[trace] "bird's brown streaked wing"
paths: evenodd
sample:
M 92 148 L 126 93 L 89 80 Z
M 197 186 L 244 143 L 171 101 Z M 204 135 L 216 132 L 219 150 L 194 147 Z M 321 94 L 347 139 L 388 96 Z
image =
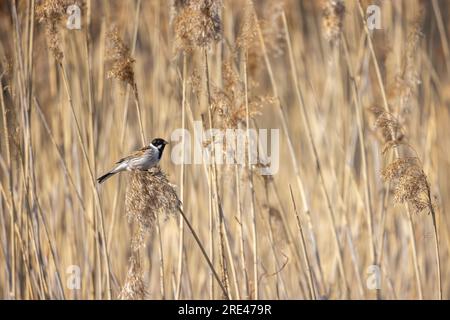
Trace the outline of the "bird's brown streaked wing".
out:
M 119 159 L 116 163 L 117 164 L 124 162 L 126 160 L 127 160 L 141 156 L 144 152 L 150 148 L 149 146 L 146 146 L 142 148 L 123 158 Z

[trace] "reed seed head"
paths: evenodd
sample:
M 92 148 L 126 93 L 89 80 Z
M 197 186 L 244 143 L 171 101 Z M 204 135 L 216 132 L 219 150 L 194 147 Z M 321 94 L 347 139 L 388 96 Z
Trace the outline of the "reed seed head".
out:
M 345 3 L 341 0 L 323 0 L 323 19 L 324 35 L 326 40 L 332 45 L 338 45 L 340 36 L 342 31 L 344 18 L 345 14 Z
M 284 1 L 265 1 L 261 4 L 262 9 L 258 20 L 252 1 L 248 1 L 243 11 L 242 23 L 236 41 L 236 45 L 237 49 L 243 50 L 247 56 L 246 63 L 249 76 L 255 79 L 259 79 L 259 72 L 263 70 L 262 66 L 264 65 L 263 57 L 263 53 L 258 35 L 258 29 L 259 27 L 268 54 L 279 56 L 283 53 L 285 46 L 284 33 L 281 18 L 284 8 Z
M 188 52 L 192 51 L 196 48 L 203 48 L 207 47 L 214 42 L 220 40 L 222 27 L 220 16 L 220 11 L 222 4 L 222 0 L 187 0 L 183 1 L 174 1 L 172 12 L 175 12 L 173 22 L 175 34 L 176 48 Z
M 405 157 L 403 158 L 399 158 L 390 163 L 382 172 L 383 180 L 392 182 L 394 186 L 394 200 L 399 203 L 410 203 L 416 212 L 420 212 L 426 209 L 431 209 L 432 203 L 429 193 L 429 187 L 428 182 L 420 161 L 417 157 Z
M 421 30 L 421 23 L 417 20 L 413 25 L 412 30 L 408 36 L 404 60 L 403 71 L 397 78 L 395 90 L 398 93 L 394 96 L 398 99 L 395 103 L 398 103 L 399 107 L 399 112 L 402 114 L 409 113 L 414 102 L 413 98 L 417 91 L 417 87 L 420 82 L 420 78 L 418 72 L 418 66 L 419 62 L 418 55 L 421 39 L 423 38 L 423 34 Z
M 37 5 L 36 10 L 36 17 L 39 23 L 41 23 L 45 25 L 48 46 L 55 59 L 59 63 L 61 63 L 64 56 L 63 52 L 60 46 L 60 37 L 59 30 L 60 24 L 64 17 L 66 13 L 67 6 L 69 5 L 69 0 L 45 0 Z
M 237 48 L 246 50 L 247 52 L 253 46 L 257 43 L 257 36 L 258 36 L 257 32 L 256 19 L 253 6 L 251 2 L 247 1 L 246 5 L 243 12 L 243 22 L 240 27 L 240 31 L 236 40 L 236 44 Z
M 231 128 L 235 129 L 242 125 L 246 125 L 247 109 L 245 98 L 246 96 L 244 83 L 241 81 L 237 71 L 233 68 L 232 63 L 225 61 L 222 66 L 223 81 L 224 85 L 223 88 L 213 87 L 212 102 L 212 109 L 216 119 L 216 123 L 220 125 L 222 129 L 226 129 Z M 250 96 L 248 99 L 248 111 L 249 119 L 252 119 L 261 113 L 260 111 L 265 105 L 272 104 L 274 101 L 271 96 Z
M 369 109 L 375 118 L 375 127 L 380 129 L 383 141 L 385 144 L 384 150 L 386 150 L 386 147 L 395 145 L 402 141 L 404 137 L 403 128 L 396 116 L 391 113 L 386 111 L 378 106 L 374 106 Z
M 139 258 L 132 255 L 129 261 L 129 267 L 126 278 L 125 283 L 118 297 L 119 299 L 124 300 L 142 300 L 146 298 L 148 294 L 146 286 L 143 279 L 143 274 L 139 259 Z
M 119 35 L 117 28 L 115 28 L 107 34 L 108 45 L 108 56 L 107 60 L 111 61 L 111 67 L 107 74 L 107 78 L 113 78 L 122 81 L 134 87 L 135 81 L 135 76 L 133 66 L 135 62 L 131 55 L 130 49 L 124 42 Z
M 177 214 L 181 204 L 176 192 L 175 188 L 168 180 L 164 172 L 159 167 L 155 167 L 147 171 L 132 171 L 130 174 L 126 194 L 125 206 L 128 219 L 138 223 L 139 230 L 137 235 L 133 241 L 133 248 L 136 249 L 142 246 L 145 234 L 153 231 L 158 214 L 163 214 L 165 218 Z

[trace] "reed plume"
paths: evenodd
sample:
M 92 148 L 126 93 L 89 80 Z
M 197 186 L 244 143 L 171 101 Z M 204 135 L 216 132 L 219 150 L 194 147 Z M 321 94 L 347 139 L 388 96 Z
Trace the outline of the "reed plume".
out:
M 69 4 L 69 0 L 46 0 L 37 5 L 36 10 L 36 16 L 37 20 L 45 26 L 48 47 L 57 62 L 61 63 L 64 56 L 63 52 L 60 46 L 60 33 L 59 28 L 63 18 L 65 15 L 66 9 Z
M 340 36 L 342 32 L 345 13 L 345 6 L 344 1 L 340 0 L 324 0 L 322 4 L 323 4 L 323 15 L 322 22 L 324 30 L 324 37 L 331 45 L 335 45 L 339 44 Z
M 130 49 L 123 41 L 119 35 L 117 28 L 113 28 L 107 35 L 108 43 L 108 55 L 107 60 L 111 63 L 111 67 L 107 73 L 107 77 L 116 79 L 124 82 L 134 87 L 135 85 L 135 77 L 133 68 L 135 60 L 131 55 Z
M 0 286 L 3 299 L 212 299 L 224 297 L 234 299 L 372 299 L 449 298 L 450 282 L 444 281 L 440 270 L 449 271 L 449 221 L 445 209 L 450 205 L 448 137 L 450 133 L 449 29 L 446 23 L 447 1 L 399 0 L 395 1 L 194 0 L 146 1 L 18 0 L 0 2 Z M 159 178 L 159 171 L 126 173 L 120 180 L 99 186 L 95 179 L 99 169 L 130 147 L 148 145 L 145 135 L 170 137 L 185 164 L 163 168 L 168 180 Z M 80 266 L 80 290 L 68 290 L 66 269 L 70 265 Z M 380 267 L 381 290 L 367 290 L 368 265 Z M 382 30 L 370 30 L 368 5 L 380 5 Z M 71 29 L 75 11 L 66 12 L 73 3 L 81 8 L 82 30 Z M 273 158 L 281 159 L 277 174 L 262 177 Z M 233 135 L 218 136 L 204 131 L 211 128 L 240 134 L 236 143 Z M 244 132 L 259 146 L 246 153 Z M 378 104 L 373 122 L 363 107 Z M 202 160 L 224 159 L 220 146 L 226 149 L 227 165 Z M 272 129 L 281 129 L 276 146 Z M 177 222 L 163 220 L 176 214 Z M 248 154 L 260 163 L 249 163 Z
M 222 4 L 222 0 L 186 0 L 182 1 L 178 0 L 173 2 L 172 8 L 173 16 L 173 25 L 175 33 L 175 45 L 177 49 L 181 49 L 188 52 L 191 51 L 197 47 L 202 48 L 206 48 L 212 43 L 220 40 L 222 28 L 221 24 L 220 11 Z
M 223 88 L 213 86 L 211 99 L 212 103 L 211 107 L 213 112 L 214 120 L 212 121 L 224 129 L 230 128 L 237 128 L 241 125 L 246 125 L 246 117 L 245 88 L 243 83 L 240 79 L 238 74 L 231 63 L 226 61 L 222 64 L 223 84 Z M 261 114 L 261 110 L 265 104 L 273 103 L 273 98 L 266 96 L 258 97 L 251 97 L 248 106 L 249 115 L 251 119 Z
M 106 39 L 108 40 L 107 59 L 111 64 L 109 71 L 107 73 L 107 77 L 116 79 L 128 85 L 133 89 L 134 99 L 139 125 L 142 146 L 146 143 L 142 112 L 141 109 L 138 88 L 135 78 L 134 67 L 135 60 L 132 56 L 132 52 L 119 35 L 117 28 L 114 28 L 107 34 Z M 125 114 L 124 118 L 126 119 L 128 112 L 128 104 L 126 104 Z M 125 122 L 122 131 L 122 140 L 123 142 L 125 124 Z M 128 87 L 126 97 L 128 98 Z
M 148 294 L 147 288 L 143 278 L 143 274 L 140 261 L 138 255 L 133 255 L 129 260 L 129 267 L 126 278 L 124 286 L 122 288 L 118 298 L 122 300 L 142 300 L 146 298 Z
M 134 171 L 130 172 L 125 201 L 126 213 L 129 220 L 138 223 L 138 231 L 133 241 L 132 248 L 137 249 L 143 245 L 145 234 L 153 231 L 158 214 L 162 214 L 166 218 L 177 214 L 181 203 L 178 197 L 174 186 L 169 182 L 165 173 L 159 167 L 155 167 L 147 171 Z

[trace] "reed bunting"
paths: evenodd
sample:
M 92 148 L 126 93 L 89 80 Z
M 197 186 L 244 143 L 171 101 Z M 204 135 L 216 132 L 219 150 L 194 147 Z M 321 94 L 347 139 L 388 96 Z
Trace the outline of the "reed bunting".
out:
M 148 170 L 158 164 L 161 157 L 163 153 L 164 149 L 168 142 L 160 138 L 155 138 L 149 145 L 144 147 L 128 156 L 121 159 L 117 162 L 115 167 L 111 170 L 97 179 L 98 183 L 102 183 L 109 178 L 115 174 L 124 171 L 141 170 L 143 171 Z

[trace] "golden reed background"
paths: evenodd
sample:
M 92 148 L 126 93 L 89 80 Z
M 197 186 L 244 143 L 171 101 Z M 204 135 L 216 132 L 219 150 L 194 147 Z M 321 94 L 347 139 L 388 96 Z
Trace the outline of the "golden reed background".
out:
M 448 299 L 450 295 L 449 226 L 450 194 L 450 101 L 449 0 L 416 1 L 412 0 L 378 1 L 177 0 L 169 5 L 168 1 L 13 0 L 0 2 L 1 115 L 0 128 L 0 296 L 4 299 L 131 299 L 215 299 L 219 298 L 266 299 Z M 129 173 L 123 173 L 100 186 L 94 180 L 116 160 L 155 137 L 169 139 L 173 129 L 185 127 L 193 133 L 193 120 L 202 121 L 205 128 L 280 128 L 280 172 L 263 178 L 253 166 L 175 165 L 170 161 L 170 145 L 161 162 L 162 171 L 153 176 L 134 176 L 127 192 Z M 365 27 L 365 10 L 369 4 L 381 5 L 381 29 L 370 31 Z M 67 30 L 66 6 L 76 3 L 81 7 L 82 30 Z M 185 214 L 200 238 L 200 247 L 180 217 L 174 184 Z M 200 250 L 206 250 L 220 281 L 220 285 Z M 80 288 L 75 290 L 78 269 Z M 380 290 L 374 289 L 379 274 Z

